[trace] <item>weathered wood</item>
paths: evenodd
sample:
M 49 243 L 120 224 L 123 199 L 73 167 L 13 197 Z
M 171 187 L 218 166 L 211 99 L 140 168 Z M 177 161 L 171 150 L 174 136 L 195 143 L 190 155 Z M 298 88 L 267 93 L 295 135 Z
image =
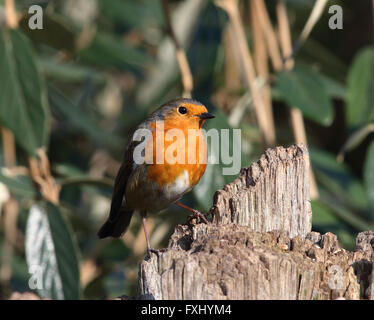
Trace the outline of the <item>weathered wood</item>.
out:
M 359 233 L 356 239 L 356 250 L 353 261 L 353 265 L 358 281 L 360 285 L 360 293 L 362 297 L 367 299 L 374 300 L 374 231 L 367 231 Z
M 214 223 L 193 225 L 177 225 L 167 248 L 159 257 L 154 254 L 140 264 L 139 277 L 139 298 L 146 299 L 335 299 L 339 298 L 352 299 L 374 299 L 373 288 L 374 232 L 360 233 L 357 238 L 357 249 L 352 253 L 340 247 L 336 236 L 330 232 L 324 235 L 311 231 L 311 212 L 308 191 L 308 152 L 303 146 L 294 146 L 287 149 L 279 148 L 268 150 L 257 163 L 243 170 L 235 181 L 216 193 L 212 210 Z
M 168 248 L 159 258 L 153 255 L 151 259 L 141 263 L 139 277 L 140 294 L 152 299 L 335 299 L 339 298 L 352 299 L 374 299 L 372 281 L 373 260 L 366 260 L 369 254 L 367 250 L 358 246 L 353 253 L 340 247 L 336 235 L 329 233 L 322 235 L 314 232 L 307 235 L 305 240 L 298 236 L 292 239 L 283 232 L 276 231 L 261 233 L 252 230 L 248 227 L 231 224 L 222 226 L 198 224 L 192 227 L 178 226 L 170 241 Z M 374 239 L 374 233 L 370 236 Z
M 311 209 L 310 205 L 308 176 L 309 170 L 309 157 L 307 149 L 300 144 L 286 149 L 282 147 L 267 150 L 260 160 L 254 163 L 250 167 L 242 169 L 238 177 L 234 182 L 226 185 L 223 190 L 216 191 L 212 211 L 214 216 L 213 223 L 220 224 L 235 223 L 240 225 L 249 226 L 254 230 L 261 232 L 276 230 L 287 231 L 291 237 L 300 235 L 304 237 L 311 229 Z

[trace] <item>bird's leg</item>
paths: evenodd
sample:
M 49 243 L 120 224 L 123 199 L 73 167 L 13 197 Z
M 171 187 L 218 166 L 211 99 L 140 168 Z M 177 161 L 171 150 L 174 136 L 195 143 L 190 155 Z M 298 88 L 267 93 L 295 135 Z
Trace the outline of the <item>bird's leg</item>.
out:
M 191 218 L 189 219 L 197 218 L 197 217 L 201 219 L 204 223 L 208 224 L 209 223 L 204 214 L 197 210 L 191 208 L 185 205 L 178 201 L 175 204 L 182 208 L 183 208 L 193 213 L 193 215 L 189 217 Z
M 151 253 L 155 253 L 158 257 L 159 256 L 162 250 L 159 250 L 151 248 L 150 245 L 149 238 L 146 226 L 146 213 L 142 213 L 142 222 L 143 228 L 145 235 L 147 247 L 147 252 L 149 256 L 150 257 L 151 257 Z

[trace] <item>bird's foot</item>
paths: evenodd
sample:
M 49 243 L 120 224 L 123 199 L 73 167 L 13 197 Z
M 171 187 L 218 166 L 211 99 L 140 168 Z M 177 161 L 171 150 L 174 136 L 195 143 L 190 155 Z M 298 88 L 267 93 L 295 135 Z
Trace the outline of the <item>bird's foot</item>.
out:
M 199 218 L 200 220 L 206 224 L 208 224 L 209 223 L 204 214 L 197 210 L 193 209 L 193 214 L 188 217 L 188 223 L 191 223 L 191 220 Z
M 147 252 L 149 257 L 151 257 L 151 254 L 154 253 L 157 255 L 158 258 L 161 254 L 162 253 L 166 251 L 166 249 L 164 248 L 161 249 L 147 248 Z

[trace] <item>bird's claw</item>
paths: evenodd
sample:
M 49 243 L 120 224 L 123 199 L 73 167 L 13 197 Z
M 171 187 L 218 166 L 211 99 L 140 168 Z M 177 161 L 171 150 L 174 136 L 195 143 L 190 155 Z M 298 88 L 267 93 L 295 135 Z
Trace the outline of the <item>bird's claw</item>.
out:
M 162 248 L 164 249 L 157 249 L 151 248 L 147 248 L 147 252 L 149 257 L 151 257 L 151 253 L 155 253 L 157 256 L 158 258 L 161 254 L 161 253 L 166 251 L 166 249 Z
M 188 223 L 192 222 L 190 221 L 197 218 L 198 218 L 204 222 L 206 224 L 208 224 L 209 223 L 204 214 L 197 210 L 194 210 L 193 214 L 188 217 Z

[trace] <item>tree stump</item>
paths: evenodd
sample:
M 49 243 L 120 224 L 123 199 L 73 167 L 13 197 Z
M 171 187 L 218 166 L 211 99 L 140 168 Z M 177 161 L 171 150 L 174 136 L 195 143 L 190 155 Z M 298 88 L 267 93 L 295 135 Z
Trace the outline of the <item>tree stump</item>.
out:
M 336 236 L 330 232 L 324 235 L 311 231 L 311 212 L 308 183 L 309 156 L 306 148 L 300 144 L 286 149 L 281 147 L 267 150 L 257 163 L 243 169 L 235 181 L 216 192 L 212 208 L 213 222 L 209 224 L 185 225 L 178 225 L 170 239 L 168 247 L 160 256 L 154 254 L 140 264 L 139 278 L 140 299 L 339 299 L 374 299 L 374 232 L 369 231 L 358 234 L 355 252 L 350 252 L 340 247 Z
M 291 147 L 286 149 L 281 147 L 267 150 L 257 163 L 252 164 L 249 168 L 242 169 L 237 179 L 232 183 L 226 185 L 223 190 L 216 191 L 212 210 L 213 214 L 213 222 L 220 225 L 231 223 L 247 226 L 256 231 L 263 232 L 274 230 L 280 230 L 288 232 L 291 237 L 300 236 L 305 237 L 307 233 L 311 231 L 311 223 L 312 217 L 309 194 L 309 183 L 308 179 L 309 169 L 309 157 L 306 148 L 301 145 Z

